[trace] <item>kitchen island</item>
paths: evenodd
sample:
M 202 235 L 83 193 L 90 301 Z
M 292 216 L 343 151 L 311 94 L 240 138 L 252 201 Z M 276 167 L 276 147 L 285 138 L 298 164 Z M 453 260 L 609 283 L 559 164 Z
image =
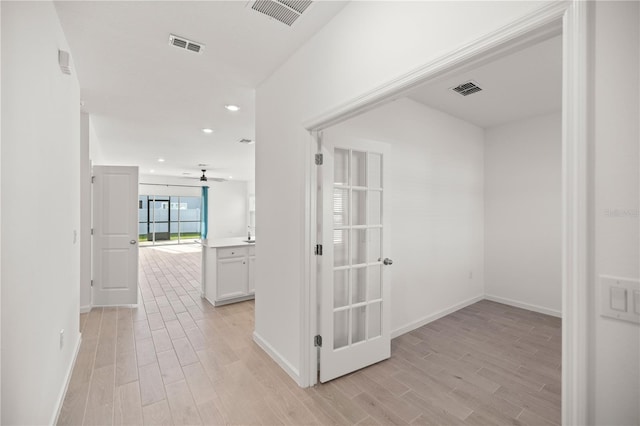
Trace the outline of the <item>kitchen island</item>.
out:
M 243 237 L 210 240 L 204 240 L 202 244 L 202 296 L 215 306 L 238 302 L 254 298 L 255 292 L 254 282 L 255 240 L 248 242 Z

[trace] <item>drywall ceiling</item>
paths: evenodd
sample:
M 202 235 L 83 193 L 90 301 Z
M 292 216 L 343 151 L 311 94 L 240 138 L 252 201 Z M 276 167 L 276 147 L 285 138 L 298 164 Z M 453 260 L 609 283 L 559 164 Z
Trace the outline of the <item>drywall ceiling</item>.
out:
M 90 113 L 105 163 L 117 165 L 139 165 L 141 174 L 181 176 L 188 172 L 193 179 L 200 175 L 198 163 L 207 164 L 208 176 L 248 180 L 254 179 L 254 145 L 237 143 L 241 138 L 254 139 L 254 89 L 304 43 L 344 7 L 346 2 L 314 2 L 300 18 L 290 27 L 251 10 L 245 1 L 113 1 L 57 1 L 55 5 L 71 50 L 74 68 L 80 83 L 84 110 Z M 168 41 L 170 33 L 205 44 L 203 54 L 197 54 L 171 46 Z M 223 108 L 227 104 L 238 104 L 242 109 L 234 113 Z M 211 135 L 203 134 L 202 127 L 215 129 Z
M 409 98 L 477 125 L 486 128 L 538 115 L 560 110 L 562 101 L 562 36 L 557 36 L 467 71 L 448 76 L 413 90 L 407 94 Z M 475 81 L 484 90 L 464 97 L 450 89 L 470 80 Z

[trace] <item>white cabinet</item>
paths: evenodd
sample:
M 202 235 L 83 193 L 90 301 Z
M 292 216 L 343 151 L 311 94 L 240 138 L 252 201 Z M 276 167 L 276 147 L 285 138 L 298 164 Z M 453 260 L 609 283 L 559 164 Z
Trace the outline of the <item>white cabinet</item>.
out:
M 216 306 L 250 299 L 254 297 L 255 290 L 254 285 L 254 276 L 255 246 L 245 245 L 241 246 L 221 247 L 203 247 L 203 296 Z
M 250 255 L 248 258 L 248 289 L 249 293 L 254 294 L 255 294 L 255 255 Z

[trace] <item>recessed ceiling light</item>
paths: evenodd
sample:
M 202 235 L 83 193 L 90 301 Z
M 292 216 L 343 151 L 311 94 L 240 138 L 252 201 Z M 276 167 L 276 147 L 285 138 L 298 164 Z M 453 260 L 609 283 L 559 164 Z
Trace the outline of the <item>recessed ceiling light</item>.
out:
M 150 173 L 154 173 L 156 171 L 154 169 L 150 169 Z
M 229 176 L 229 179 L 232 179 L 232 176 Z
M 209 134 L 213 133 L 213 129 L 209 128 L 203 128 L 202 131 L 203 132 L 207 134 Z
M 225 104 L 225 108 L 230 111 L 237 112 L 235 111 L 239 111 L 240 107 L 236 105 L 230 104 L 226 105 Z
M 161 162 L 165 162 L 165 159 L 163 158 L 158 158 L 158 160 L 156 161 Z

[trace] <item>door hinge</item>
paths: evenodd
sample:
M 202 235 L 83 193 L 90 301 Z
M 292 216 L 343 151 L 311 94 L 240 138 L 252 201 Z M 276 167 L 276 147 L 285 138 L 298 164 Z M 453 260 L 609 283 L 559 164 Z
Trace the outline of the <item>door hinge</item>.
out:
M 91 287 L 93 287 L 93 285 L 94 281 L 92 279 L 90 283 Z
M 94 235 L 94 228 L 91 228 L 91 235 Z
M 320 256 L 324 255 L 323 254 L 323 246 L 321 244 L 317 244 L 315 247 L 314 254 Z
M 95 178 L 97 177 L 93 176 L 91 178 L 91 183 L 94 183 L 95 182 Z
M 316 335 L 314 338 L 314 346 L 317 347 L 322 347 L 322 336 L 320 335 Z
M 322 165 L 323 163 L 323 155 L 322 153 L 319 153 L 315 154 L 315 164 L 318 165 Z

